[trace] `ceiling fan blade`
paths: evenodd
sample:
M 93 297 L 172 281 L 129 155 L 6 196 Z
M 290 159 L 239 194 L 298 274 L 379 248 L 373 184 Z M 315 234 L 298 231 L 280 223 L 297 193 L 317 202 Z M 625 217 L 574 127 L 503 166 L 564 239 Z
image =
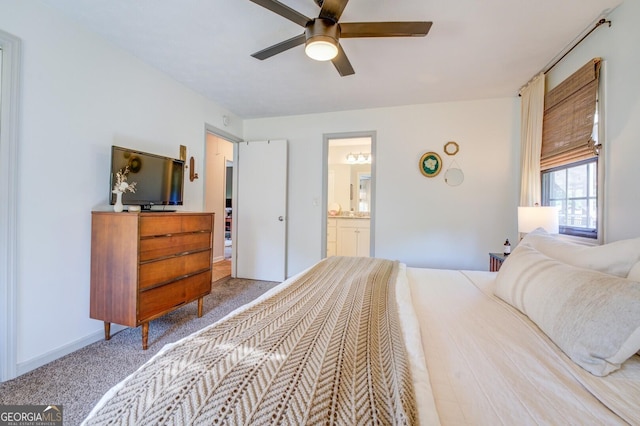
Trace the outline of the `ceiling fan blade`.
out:
M 338 44 L 338 53 L 336 57 L 331 61 L 341 76 L 346 76 L 356 74 L 352 66 L 340 44 Z
M 311 19 L 302 14 L 295 10 L 276 0 L 249 0 L 254 3 L 259 5 L 305 28 L 306 25 Z
M 306 37 L 304 33 L 269 47 L 253 54 L 251 56 L 258 59 L 263 60 L 275 55 L 283 52 L 297 46 L 305 43 Z
M 340 38 L 383 37 L 397 37 L 420 36 L 426 36 L 432 26 L 432 22 L 428 21 L 424 22 L 373 22 L 351 23 L 340 23 Z
M 321 10 L 319 16 L 320 18 L 329 19 L 337 23 L 341 16 L 349 0 L 323 0 Z

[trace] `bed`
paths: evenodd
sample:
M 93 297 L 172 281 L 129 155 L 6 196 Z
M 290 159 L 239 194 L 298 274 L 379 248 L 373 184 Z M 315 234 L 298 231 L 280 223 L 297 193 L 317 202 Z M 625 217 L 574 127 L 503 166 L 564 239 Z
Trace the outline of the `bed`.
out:
M 335 257 L 325 259 L 206 328 L 162 349 L 156 356 L 108 392 L 85 419 L 84 425 L 121 424 L 420 424 L 425 425 L 640 424 L 640 238 L 593 247 L 571 244 L 538 230 L 526 236 L 497 272 L 414 268 L 386 259 Z

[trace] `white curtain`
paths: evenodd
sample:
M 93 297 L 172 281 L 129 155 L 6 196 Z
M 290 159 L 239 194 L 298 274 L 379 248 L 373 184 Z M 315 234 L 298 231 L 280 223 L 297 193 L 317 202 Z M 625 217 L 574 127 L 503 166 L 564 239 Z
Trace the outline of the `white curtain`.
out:
M 533 206 L 537 203 L 541 205 L 540 158 L 542 139 L 545 87 L 545 73 L 540 73 L 529 82 L 521 91 L 521 179 L 520 206 Z

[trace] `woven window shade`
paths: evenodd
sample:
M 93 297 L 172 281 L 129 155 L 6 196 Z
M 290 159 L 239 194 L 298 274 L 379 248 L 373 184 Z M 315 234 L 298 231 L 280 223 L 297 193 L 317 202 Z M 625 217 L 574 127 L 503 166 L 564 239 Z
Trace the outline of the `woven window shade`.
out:
M 545 103 L 541 155 L 541 170 L 547 169 L 594 157 L 597 155 L 593 147 L 594 142 L 591 138 L 593 129 L 598 90 L 599 71 L 601 62 L 601 58 L 594 58 L 552 90 L 545 95 Z

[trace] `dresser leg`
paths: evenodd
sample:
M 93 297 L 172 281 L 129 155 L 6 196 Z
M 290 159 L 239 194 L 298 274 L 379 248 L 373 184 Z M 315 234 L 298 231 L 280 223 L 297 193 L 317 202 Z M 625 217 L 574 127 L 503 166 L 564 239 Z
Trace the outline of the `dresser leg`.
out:
M 105 320 L 104 324 L 104 328 L 105 340 L 110 340 L 110 322 L 106 322 Z
M 146 322 L 142 324 L 142 346 L 143 350 L 147 350 L 148 346 L 148 336 L 149 324 L 150 323 Z
M 198 300 L 197 316 L 200 317 L 202 317 L 203 313 L 203 297 L 200 297 Z

